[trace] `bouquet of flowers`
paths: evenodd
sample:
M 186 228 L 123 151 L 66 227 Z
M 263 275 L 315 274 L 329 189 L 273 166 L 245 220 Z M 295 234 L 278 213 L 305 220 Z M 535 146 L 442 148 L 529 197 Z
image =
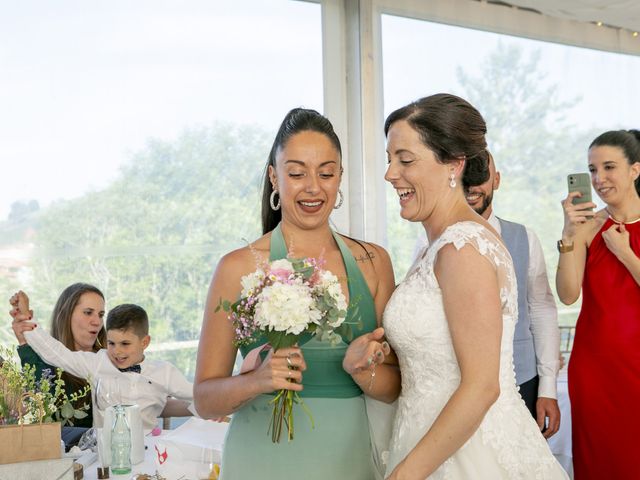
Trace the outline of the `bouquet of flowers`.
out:
M 54 375 L 48 370 L 44 370 L 40 379 L 36 379 L 35 367 L 27 364 L 21 369 L 12 357 L 12 352 L 4 347 L 0 347 L 0 425 L 46 423 L 59 421 L 63 424 L 73 425 L 74 419 L 80 419 L 86 417 L 90 403 L 86 402 L 79 408 L 75 406 L 77 401 L 87 397 L 90 390 L 88 386 L 68 396 L 65 390 L 65 384 L 61 378 L 62 370 L 58 369 Z
M 343 336 L 348 339 L 352 337 L 352 326 L 345 320 L 347 313 L 347 304 L 338 279 L 334 274 L 322 268 L 323 261 L 312 258 L 291 259 L 278 260 L 262 265 L 254 272 L 241 278 L 242 290 L 240 299 L 234 303 L 221 300 L 219 308 L 231 313 L 229 317 L 235 328 L 235 346 L 251 345 L 262 334 L 274 350 L 295 345 L 303 334 L 313 334 L 320 340 L 338 344 Z M 283 424 L 287 427 L 289 441 L 293 440 L 293 403 L 299 403 L 309 414 L 297 392 L 284 389 L 279 391 L 271 402 L 274 406 L 270 429 L 273 443 L 279 442 Z

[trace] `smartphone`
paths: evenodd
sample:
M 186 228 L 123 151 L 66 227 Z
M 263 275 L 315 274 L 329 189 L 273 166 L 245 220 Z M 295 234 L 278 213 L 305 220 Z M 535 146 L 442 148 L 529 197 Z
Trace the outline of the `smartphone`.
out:
M 589 173 L 575 173 L 573 174 L 569 174 L 567 178 L 568 188 L 569 193 L 576 191 L 580 192 L 582 196 L 573 198 L 572 203 L 575 205 L 592 202 L 591 187 L 591 179 Z M 593 208 L 589 208 L 589 210 L 593 210 Z

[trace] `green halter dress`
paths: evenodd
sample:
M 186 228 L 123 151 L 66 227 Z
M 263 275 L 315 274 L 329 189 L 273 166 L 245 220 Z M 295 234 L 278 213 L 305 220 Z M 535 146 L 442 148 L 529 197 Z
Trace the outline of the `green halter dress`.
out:
M 307 368 L 303 375 L 304 390 L 300 394 L 313 416 L 315 426 L 312 430 L 310 420 L 300 405 L 294 405 L 295 437 L 289 443 L 284 430 L 279 444 L 273 444 L 267 431 L 272 413 L 270 402 L 274 395 L 260 395 L 234 413 L 225 441 L 222 462 L 221 480 L 278 480 L 298 478 L 309 480 L 372 480 L 380 477 L 374 465 L 363 392 L 341 366 L 347 345 L 341 344 L 333 347 L 314 338 L 301 345 Z M 334 233 L 334 238 L 340 250 L 347 273 L 350 307 L 357 303 L 357 314 L 350 308 L 346 321 L 362 320 L 362 328 L 354 327 L 354 338 L 377 328 L 374 302 L 365 280 L 350 251 L 339 236 Z M 270 261 L 286 258 L 287 248 L 279 225 L 271 232 Z M 240 350 L 243 355 L 267 341 L 259 341 Z

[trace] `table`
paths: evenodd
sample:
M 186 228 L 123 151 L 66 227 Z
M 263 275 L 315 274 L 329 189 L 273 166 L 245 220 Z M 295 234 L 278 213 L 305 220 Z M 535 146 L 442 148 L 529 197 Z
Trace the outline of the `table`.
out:
M 155 452 L 154 448 L 158 439 L 170 431 L 163 431 L 161 435 L 157 437 L 149 436 L 145 436 L 145 458 L 143 462 L 132 466 L 132 473 L 125 475 L 115 475 L 110 472 L 110 478 L 118 479 L 119 478 L 128 479 L 133 475 L 137 473 L 147 473 L 151 474 L 155 473 L 156 467 L 154 456 Z M 84 468 L 84 480 L 97 480 L 97 469 L 100 465 L 97 459 L 92 463 Z
M 143 462 L 132 466 L 132 473 L 125 475 L 109 475 L 113 479 L 130 479 L 133 474 L 140 473 L 154 474 L 157 470 L 169 480 L 176 480 L 183 475 L 185 479 L 207 478 L 202 475 L 203 467 L 201 451 L 207 449 L 213 452 L 213 461 L 220 463 L 222 448 L 228 424 L 202 420 L 203 419 L 192 418 L 174 430 L 163 430 L 160 436 L 155 437 L 148 434 L 144 437 L 145 449 L 145 457 Z M 561 425 L 559 431 L 552 437 L 548 441 L 551 451 L 572 478 L 573 474 L 571 446 L 571 417 L 566 368 L 560 372 L 557 383 L 558 391 L 558 402 L 561 413 Z M 89 480 L 97 480 L 97 468 L 99 464 L 97 459 L 84 468 L 84 479 Z M 169 451 L 175 458 L 164 465 L 159 465 L 158 455 Z M 157 445 L 160 451 L 155 451 Z
M 143 462 L 132 466 L 132 473 L 124 475 L 115 475 L 111 473 L 109 478 L 119 480 L 129 480 L 134 474 L 141 473 L 153 474 L 157 471 L 169 480 L 207 478 L 208 468 L 202 460 L 220 463 L 222 447 L 228 424 L 192 418 L 174 430 L 163 430 L 159 436 L 145 435 L 144 439 L 145 449 L 145 457 Z M 84 480 L 97 480 L 97 468 L 99 464 L 97 459 L 84 469 Z
M 571 422 L 571 410 L 568 389 L 567 372 L 566 367 L 558 373 L 557 388 L 558 402 L 561 414 L 561 422 L 559 431 L 553 436 L 548 441 L 551 451 L 559 462 L 567 472 L 572 479 L 573 477 L 571 431 L 572 427 Z

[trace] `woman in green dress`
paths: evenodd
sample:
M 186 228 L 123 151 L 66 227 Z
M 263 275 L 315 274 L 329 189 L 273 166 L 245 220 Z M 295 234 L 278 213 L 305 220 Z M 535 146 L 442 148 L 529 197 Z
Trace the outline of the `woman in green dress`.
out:
M 383 339 L 383 330 L 379 327 L 384 306 L 394 288 L 393 272 L 387 252 L 379 246 L 342 236 L 332 231 L 329 225 L 329 214 L 343 203 L 339 188 L 342 172 L 340 143 L 329 121 L 315 110 L 295 109 L 287 114 L 276 136 L 267 164 L 262 205 L 263 236 L 248 246 L 229 253 L 220 260 L 211 283 L 201 333 L 194 387 L 195 406 L 202 418 L 213 418 L 233 414 L 224 448 L 221 479 L 229 480 L 297 478 L 302 475 L 309 480 L 330 479 L 368 480 L 381 478 L 374 460 L 363 391 L 377 400 L 392 401 L 396 396 L 377 393 L 400 390 L 396 362 Z M 257 262 L 284 258 L 288 256 L 296 258 L 305 257 L 324 258 L 324 267 L 337 276 L 350 306 L 347 321 L 360 323 L 354 330 L 354 341 L 343 337 L 344 343 L 334 348 L 313 339 L 295 347 L 266 351 L 260 365 L 250 372 L 233 376 L 232 372 L 237 351 L 233 344 L 234 329 L 225 311 L 215 311 L 220 299 L 239 298 L 242 277 L 256 270 Z M 298 391 L 314 417 L 314 429 L 300 405 L 294 406 L 295 438 L 290 442 L 273 443 L 267 433 L 272 411 L 269 402 L 280 388 Z M 264 339 L 241 351 L 244 356 L 253 348 L 265 343 Z M 376 385 L 393 382 L 379 390 Z

